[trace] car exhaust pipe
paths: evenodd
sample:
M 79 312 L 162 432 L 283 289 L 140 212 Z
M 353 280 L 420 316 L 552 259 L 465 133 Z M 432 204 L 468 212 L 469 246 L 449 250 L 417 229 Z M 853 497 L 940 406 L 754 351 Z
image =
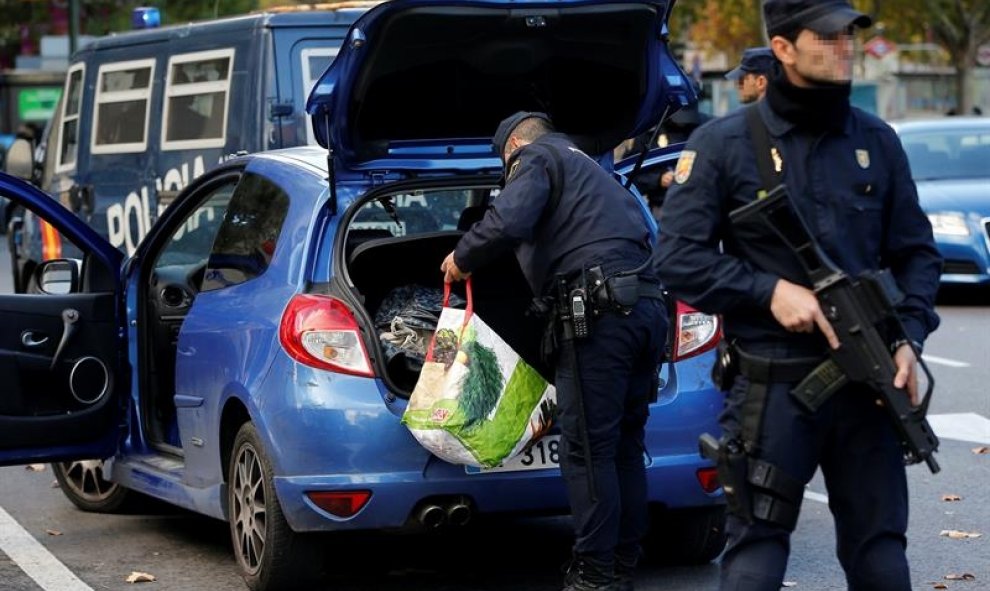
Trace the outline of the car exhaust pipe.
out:
M 441 506 L 434 504 L 425 504 L 417 511 L 416 516 L 417 521 L 423 526 L 428 529 L 436 529 L 444 525 L 447 520 L 447 514 Z
M 471 506 L 465 499 L 458 499 L 447 506 L 446 511 L 446 519 L 449 524 L 453 526 L 461 527 L 469 523 L 473 515 L 473 511 Z

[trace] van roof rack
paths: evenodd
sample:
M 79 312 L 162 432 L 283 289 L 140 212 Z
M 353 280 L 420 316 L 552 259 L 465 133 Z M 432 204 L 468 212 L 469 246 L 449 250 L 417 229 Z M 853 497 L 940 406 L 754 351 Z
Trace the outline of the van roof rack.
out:
M 346 0 L 339 2 L 316 3 L 274 6 L 252 11 L 254 13 L 284 13 L 314 11 L 331 11 L 344 9 L 361 8 L 371 8 L 383 2 L 385 0 Z

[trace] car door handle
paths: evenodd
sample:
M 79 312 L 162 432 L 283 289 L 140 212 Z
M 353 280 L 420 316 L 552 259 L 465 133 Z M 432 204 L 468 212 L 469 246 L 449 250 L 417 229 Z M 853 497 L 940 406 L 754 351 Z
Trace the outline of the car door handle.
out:
M 29 330 L 27 330 L 21 333 L 21 342 L 24 347 L 29 348 L 34 348 L 41 347 L 49 341 L 49 337 L 45 334 Z
M 79 319 L 79 311 L 69 308 L 62 311 L 63 327 L 63 332 L 58 346 L 52 359 L 50 369 L 54 370 L 63 351 L 77 328 L 76 323 Z

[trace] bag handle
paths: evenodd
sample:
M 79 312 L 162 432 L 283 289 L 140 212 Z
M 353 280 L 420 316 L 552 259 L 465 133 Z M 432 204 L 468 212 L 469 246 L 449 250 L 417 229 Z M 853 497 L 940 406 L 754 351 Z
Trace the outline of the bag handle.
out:
M 460 333 L 458 335 L 458 345 L 460 342 L 464 331 L 473 315 L 473 300 L 472 281 L 469 276 L 466 280 L 466 292 L 467 304 L 465 308 L 465 314 Z M 436 329 L 432 335 L 426 354 L 425 361 L 434 361 L 434 349 L 436 338 Z M 451 293 L 451 283 L 444 282 L 444 292 L 442 306 L 444 308 L 448 307 Z

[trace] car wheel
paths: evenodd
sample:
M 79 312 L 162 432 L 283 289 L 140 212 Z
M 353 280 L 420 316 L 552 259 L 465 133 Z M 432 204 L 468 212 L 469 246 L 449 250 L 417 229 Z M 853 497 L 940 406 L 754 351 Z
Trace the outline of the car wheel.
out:
M 254 591 L 271 591 L 296 588 L 311 580 L 315 560 L 311 560 L 311 553 L 299 534 L 293 532 L 285 519 L 275 493 L 272 468 L 256 429 L 252 423 L 245 423 L 239 430 L 234 442 L 228 478 L 228 503 L 230 531 L 235 555 L 248 587 Z
M 52 463 L 52 469 L 63 493 L 71 502 L 84 511 L 102 513 L 113 513 L 119 511 L 133 493 L 126 488 L 104 479 L 104 462 L 100 460 L 85 460 L 79 461 Z
M 647 556 L 654 561 L 665 564 L 675 564 L 680 565 L 708 563 L 720 555 L 726 543 L 725 520 L 725 508 L 722 506 L 674 510 L 665 510 L 661 508 L 651 508 L 651 527 L 643 545 Z

